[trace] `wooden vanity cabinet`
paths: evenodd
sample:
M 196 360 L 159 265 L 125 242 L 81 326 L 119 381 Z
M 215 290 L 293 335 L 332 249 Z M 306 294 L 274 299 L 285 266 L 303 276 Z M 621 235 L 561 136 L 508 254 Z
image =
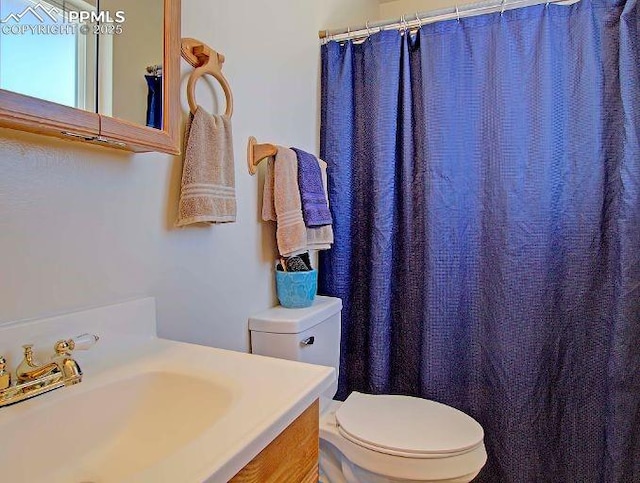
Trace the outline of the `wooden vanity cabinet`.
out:
M 230 481 L 234 483 L 318 483 L 319 429 L 319 404 L 317 400 L 309 407 L 274 440 L 236 475 Z

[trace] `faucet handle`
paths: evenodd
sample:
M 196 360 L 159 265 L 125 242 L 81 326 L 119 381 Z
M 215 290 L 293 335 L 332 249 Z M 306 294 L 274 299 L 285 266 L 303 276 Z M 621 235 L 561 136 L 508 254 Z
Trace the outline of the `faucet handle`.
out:
M 6 359 L 2 356 L 0 356 L 0 391 L 7 389 L 11 386 L 11 373 L 6 371 Z
M 77 350 L 86 350 L 92 347 L 100 338 L 96 335 L 86 333 L 78 336 L 72 339 L 66 340 L 61 340 L 56 343 L 54 347 L 55 351 L 58 355 L 68 354 L 70 351 Z
M 71 350 L 87 350 L 97 343 L 99 336 L 92 334 L 86 333 L 75 337 L 71 341 Z

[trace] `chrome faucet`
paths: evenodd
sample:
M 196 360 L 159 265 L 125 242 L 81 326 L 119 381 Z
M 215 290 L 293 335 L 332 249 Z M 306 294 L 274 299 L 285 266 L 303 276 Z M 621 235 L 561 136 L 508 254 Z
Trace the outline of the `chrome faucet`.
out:
M 24 359 L 18 366 L 16 370 L 16 383 L 12 385 L 11 373 L 6 370 L 6 360 L 0 355 L 0 407 L 17 403 L 59 388 L 79 383 L 82 379 L 82 371 L 77 362 L 70 356 L 73 350 L 88 349 L 100 339 L 96 335 L 84 334 L 73 339 L 58 341 L 54 347 L 55 353 L 49 361 L 43 364 L 36 361 L 33 352 L 33 345 L 24 345 Z

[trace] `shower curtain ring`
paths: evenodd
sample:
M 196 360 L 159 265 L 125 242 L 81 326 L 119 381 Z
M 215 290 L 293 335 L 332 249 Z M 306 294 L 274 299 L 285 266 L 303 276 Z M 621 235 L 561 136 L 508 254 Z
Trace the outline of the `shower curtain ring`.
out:
M 457 22 L 459 23 L 460 21 L 460 17 L 459 8 L 457 4 L 455 7 Z
M 369 26 L 369 22 L 367 19 L 366 24 L 366 28 L 368 35 L 369 38 L 372 34 L 372 33 Z
M 505 10 L 505 6 L 506 0 L 502 0 L 502 3 L 500 15 L 503 16 Z
M 417 22 L 418 20 L 419 28 L 423 27 L 422 26 L 422 22 L 417 12 L 415 13 Z

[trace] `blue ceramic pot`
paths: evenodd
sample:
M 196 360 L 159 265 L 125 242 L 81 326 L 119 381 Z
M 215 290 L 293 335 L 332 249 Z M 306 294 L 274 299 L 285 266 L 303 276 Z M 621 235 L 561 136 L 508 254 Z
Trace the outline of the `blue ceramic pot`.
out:
M 276 285 L 278 298 L 282 306 L 288 308 L 302 308 L 311 306 L 317 292 L 317 270 L 313 270 L 304 272 L 290 272 L 276 271 Z

